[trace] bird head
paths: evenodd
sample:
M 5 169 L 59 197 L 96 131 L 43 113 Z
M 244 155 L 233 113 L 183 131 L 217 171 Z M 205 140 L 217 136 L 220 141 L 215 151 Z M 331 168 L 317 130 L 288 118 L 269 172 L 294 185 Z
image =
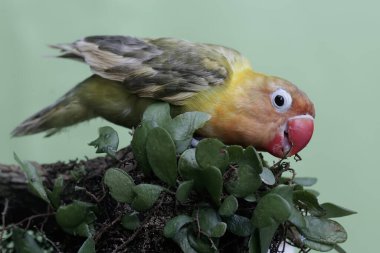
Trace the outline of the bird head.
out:
M 204 135 L 218 137 L 228 144 L 239 144 L 245 146 L 253 145 L 258 150 L 266 151 L 277 157 L 283 158 L 294 155 L 301 151 L 309 142 L 313 133 L 315 112 L 313 104 L 304 92 L 288 81 L 281 78 L 266 75 L 254 72 L 248 71 L 231 81 L 229 86 L 224 91 L 218 91 L 211 96 L 207 96 L 207 99 L 214 98 L 219 98 L 211 102 L 205 99 L 202 101 L 208 101 L 207 104 L 213 104 L 211 112 L 212 117 L 210 121 L 202 130 Z M 207 107 L 202 105 L 201 109 Z
M 283 79 L 275 77 L 268 77 L 266 87 L 264 89 L 266 94 L 269 94 L 269 99 L 271 106 L 266 111 L 269 115 L 273 115 L 273 119 L 272 122 L 268 122 L 269 129 L 271 129 L 268 142 L 262 146 L 263 148 L 273 155 L 279 157 L 283 157 L 295 155 L 303 149 L 309 142 L 312 136 L 314 129 L 315 108 L 313 104 L 304 92 L 303 92 L 294 85 Z
M 251 89 L 246 90 L 248 95 L 244 96 L 247 101 L 252 105 L 251 114 L 257 116 L 253 127 L 257 127 L 262 133 L 256 134 L 262 137 L 255 140 L 252 135 L 252 142 L 258 142 L 254 144 L 257 148 L 268 152 L 277 157 L 281 158 L 294 155 L 301 151 L 309 142 L 312 136 L 314 129 L 315 108 L 313 104 L 304 92 L 288 81 L 277 77 L 256 74 L 252 81 L 256 83 Z

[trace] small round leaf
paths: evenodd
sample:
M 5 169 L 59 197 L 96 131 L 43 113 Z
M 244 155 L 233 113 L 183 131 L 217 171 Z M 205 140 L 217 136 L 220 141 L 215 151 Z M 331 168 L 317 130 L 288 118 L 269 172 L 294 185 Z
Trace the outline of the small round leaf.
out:
M 138 164 L 138 167 L 143 171 L 144 175 L 148 176 L 151 175 L 152 169 L 148 161 L 146 149 L 146 140 L 149 130 L 146 123 L 144 121 L 142 124 L 137 127 L 134 131 L 133 136 L 131 143 L 131 147 L 135 158 Z
M 275 176 L 273 174 L 271 170 L 265 167 L 263 167 L 262 172 L 260 175 L 261 179 L 265 184 L 270 185 L 274 185 L 276 182 Z
M 319 205 L 317 197 L 313 194 L 309 192 L 306 190 L 297 190 L 299 191 L 294 191 L 293 195 L 293 199 L 296 204 L 302 206 L 302 207 L 307 209 L 312 215 L 318 216 L 322 216 L 327 212 Z
M 222 225 L 218 225 L 221 221 L 220 217 L 213 208 L 205 207 L 201 208 L 193 211 L 193 218 L 197 220 L 197 224 L 199 224 L 200 228 L 200 230 L 206 234 L 207 235 L 211 237 L 212 235 L 213 228 L 216 226 L 220 226 Z
M 246 217 L 234 214 L 232 216 L 225 218 L 225 222 L 227 223 L 227 227 L 229 231 L 230 231 L 234 234 L 242 237 L 246 237 L 252 234 L 254 230 L 254 228 L 251 221 Z
M 133 187 L 133 191 L 134 191 L 136 195 L 134 199 L 131 204 L 132 206 L 135 210 L 140 212 L 145 211 L 152 207 L 158 198 L 160 194 L 163 189 L 161 186 L 149 184 L 140 184 Z
M 218 224 L 212 228 L 211 228 L 210 232 L 210 236 L 212 237 L 216 237 L 217 238 L 222 237 L 225 233 L 227 228 L 227 224 L 223 222 L 218 222 L 220 223 L 216 223 Z
M 327 252 L 332 250 L 333 248 L 334 250 L 334 245 L 329 244 L 325 244 L 306 239 L 302 239 L 304 240 L 302 241 L 305 246 L 311 249 L 316 250 L 320 252 Z
M 288 201 L 283 198 L 279 195 L 271 193 L 266 195 L 259 201 L 252 218 L 253 224 L 258 228 L 262 228 L 276 225 L 280 224 L 285 221 L 290 217 L 292 208 Z
M 237 199 L 233 195 L 229 195 L 229 196 L 225 198 L 218 211 L 221 216 L 230 216 L 234 214 L 238 208 L 238 203 Z
M 185 215 L 179 215 L 169 220 L 166 224 L 164 228 L 164 236 L 167 238 L 173 238 L 182 227 L 187 224 L 193 222 L 193 221 L 192 217 Z
M 244 152 L 243 156 L 239 162 L 239 165 L 247 165 L 251 166 L 259 175 L 262 171 L 263 165 L 260 156 L 254 147 L 250 146 L 244 150 Z
M 147 156 L 149 163 L 152 168 L 155 175 L 164 182 L 173 187 L 176 183 L 177 174 L 177 170 L 176 149 L 174 143 L 169 134 L 164 128 L 156 127 L 149 131 L 147 138 L 146 145 Z
M 317 181 L 317 178 L 309 177 L 298 177 L 294 178 L 293 182 L 299 185 L 304 186 L 310 186 L 314 185 Z
M 213 248 L 211 242 L 210 244 L 210 239 L 203 235 L 199 236 L 199 237 L 193 234 L 195 233 L 188 233 L 188 240 L 191 246 L 196 252 L 201 253 L 216 253 L 217 251 Z
M 200 178 L 211 197 L 211 198 L 216 205 L 220 205 L 220 200 L 223 188 L 223 179 L 222 175 L 220 171 L 217 167 L 213 166 L 212 166 L 205 169 L 201 170 L 201 178 Z
M 180 202 L 182 203 L 186 201 L 187 200 L 190 193 L 193 188 L 194 182 L 194 180 L 188 180 L 190 181 L 185 181 L 180 184 L 177 189 L 176 194 L 176 199 Z
M 195 158 L 195 149 L 188 149 L 181 155 L 178 164 L 178 171 L 181 177 L 186 180 L 193 180 L 194 182 L 194 188 L 199 191 L 200 190 L 204 189 L 204 185 L 202 180 L 201 179 L 201 173 L 202 169 L 199 167 L 197 162 Z
M 128 173 L 120 169 L 112 168 L 111 168 L 106 171 L 104 178 L 104 182 L 110 190 L 110 194 L 116 201 L 124 203 L 131 203 L 135 195 L 133 191 L 133 188 L 135 185 L 132 178 L 128 175 Z
M 87 238 L 85 242 L 82 245 L 78 251 L 78 253 L 94 253 L 96 252 L 95 247 L 95 241 L 90 237 L 88 238 Z
M 55 217 L 57 222 L 61 227 L 66 228 L 73 228 L 77 226 L 86 221 L 88 215 L 89 215 L 90 211 L 93 207 L 93 205 L 92 204 L 80 201 L 75 201 L 72 203 L 67 205 L 63 205 L 59 207 L 56 213 Z
M 199 142 L 196 148 L 195 155 L 197 163 L 198 161 L 199 166 L 203 168 L 207 168 L 211 166 L 214 166 L 218 168 L 223 172 L 224 172 L 229 162 L 229 158 L 228 153 L 225 146 L 220 140 L 214 139 L 208 138 L 210 139 L 204 139 Z
M 93 146 L 97 148 L 96 153 L 106 153 L 114 157 L 116 153 L 119 144 L 119 140 L 117 132 L 111 127 L 107 126 L 99 128 L 99 137 L 95 140 L 88 144 L 88 145 Z
M 121 222 L 122 226 L 127 229 L 129 230 L 133 230 L 137 229 L 140 225 L 140 221 L 137 215 L 137 213 L 133 212 L 135 213 L 126 214 L 122 217 Z
M 244 153 L 244 149 L 241 146 L 237 145 L 230 145 L 232 146 L 228 146 L 227 149 L 229 156 L 229 162 L 232 163 L 238 163 L 241 159 L 242 158 Z
M 181 153 L 186 150 L 189 146 L 191 142 L 194 132 L 205 124 L 211 117 L 209 114 L 202 112 L 186 112 L 175 117 L 171 122 L 168 130 L 174 141 L 176 146 L 177 153 Z
M 262 182 L 260 177 L 258 173 L 250 166 L 245 164 L 239 166 L 233 175 L 229 178 L 225 184 L 226 190 L 231 194 L 239 198 L 243 198 L 256 192 L 257 189 L 261 186 Z
M 345 242 L 347 239 L 347 234 L 344 228 L 340 224 L 335 221 L 327 219 L 310 216 L 305 216 L 306 224 L 306 228 L 300 228 L 301 234 L 303 234 L 307 239 L 325 244 L 335 244 Z

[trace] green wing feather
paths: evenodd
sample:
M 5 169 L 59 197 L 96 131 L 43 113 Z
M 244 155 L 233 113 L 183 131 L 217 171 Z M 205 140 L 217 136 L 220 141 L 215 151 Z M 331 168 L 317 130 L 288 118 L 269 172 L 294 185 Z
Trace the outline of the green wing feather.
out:
M 193 43 L 188 41 L 169 38 L 147 39 L 140 39 L 128 36 L 90 36 L 70 44 L 59 44 L 52 47 L 61 49 L 63 53 L 60 57 L 82 60 L 89 65 L 94 73 L 106 79 L 122 82 L 129 91 L 141 97 L 147 97 L 162 100 L 178 105 L 183 104 L 185 100 L 197 93 L 215 86 L 226 84 L 233 74 L 235 65 L 247 61 L 237 51 L 225 47 L 209 44 Z

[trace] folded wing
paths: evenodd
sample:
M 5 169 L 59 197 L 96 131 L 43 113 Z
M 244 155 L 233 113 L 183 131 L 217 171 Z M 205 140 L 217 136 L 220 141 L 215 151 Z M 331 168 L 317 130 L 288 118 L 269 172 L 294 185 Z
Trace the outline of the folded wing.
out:
M 80 60 L 88 64 L 94 73 L 106 79 L 122 82 L 129 91 L 141 97 L 149 97 L 169 102 L 180 106 L 187 99 L 199 92 L 220 85 L 227 85 L 233 74 L 244 68 L 250 67 L 246 59 L 235 50 L 220 46 L 207 44 L 193 43 L 188 41 L 169 38 L 147 39 L 142 39 L 126 36 L 91 36 L 74 42 L 70 44 L 62 44 L 51 46 L 62 51 L 61 57 Z

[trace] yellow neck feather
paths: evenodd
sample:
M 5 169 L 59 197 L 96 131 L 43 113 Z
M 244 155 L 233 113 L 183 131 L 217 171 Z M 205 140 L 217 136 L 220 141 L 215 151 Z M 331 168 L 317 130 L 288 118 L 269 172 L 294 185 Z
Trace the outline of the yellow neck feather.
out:
M 251 105 L 248 101 L 254 98 L 249 97 L 254 86 L 259 86 L 264 83 L 262 82 L 264 75 L 259 73 L 255 73 L 250 68 L 233 75 L 231 79 L 227 83 L 222 86 L 203 91 L 196 95 L 187 102 L 183 108 L 187 111 L 202 111 L 210 114 L 213 118 L 201 129 L 200 133 L 211 137 L 214 136 L 224 136 L 226 141 L 233 139 L 235 134 L 234 131 L 241 118 L 241 113 L 245 114 Z

